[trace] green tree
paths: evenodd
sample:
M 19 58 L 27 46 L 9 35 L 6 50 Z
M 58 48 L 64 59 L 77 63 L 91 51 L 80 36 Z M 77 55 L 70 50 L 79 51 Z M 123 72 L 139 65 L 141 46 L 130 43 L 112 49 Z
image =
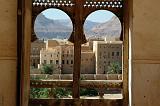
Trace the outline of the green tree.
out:
M 107 75 L 108 74 L 122 74 L 122 68 L 120 63 L 118 62 L 114 62 L 110 63 L 110 65 L 108 67 Z
M 52 64 L 47 64 L 43 65 L 43 67 L 41 69 L 42 73 L 45 74 L 51 74 L 49 75 L 53 74 L 53 71 L 55 71 L 55 66 Z

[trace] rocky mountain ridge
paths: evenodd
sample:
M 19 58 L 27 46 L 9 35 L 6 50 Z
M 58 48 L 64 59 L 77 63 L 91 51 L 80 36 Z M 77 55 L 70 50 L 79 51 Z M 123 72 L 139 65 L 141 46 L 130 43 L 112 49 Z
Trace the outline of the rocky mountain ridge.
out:
M 39 14 L 41 15 L 38 15 L 36 20 L 35 23 L 34 30 L 36 34 L 38 37 L 39 38 L 51 39 L 54 38 L 60 38 L 62 39 L 69 38 L 70 35 L 73 29 L 72 22 L 69 20 L 54 20 L 46 18 L 43 14 Z M 84 24 L 84 32 L 87 38 L 92 38 L 103 37 L 101 38 L 108 37 L 119 37 L 121 32 L 121 24 L 118 19 L 117 17 L 112 17 L 109 21 L 102 23 L 94 22 L 87 20 Z

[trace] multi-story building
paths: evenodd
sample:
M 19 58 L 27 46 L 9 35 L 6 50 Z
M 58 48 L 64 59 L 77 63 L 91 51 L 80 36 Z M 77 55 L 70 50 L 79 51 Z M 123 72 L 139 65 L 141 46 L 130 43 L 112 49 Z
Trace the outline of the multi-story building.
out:
M 111 63 L 115 62 L 119 62 L 120 66 L 122 63 L 122 41 L 93 41 L 93 51 L 95 54 L 95 60 L 96 66 L 95 64 L 96 70 L 96 74 L 105 74 L 107 72 L 108 68 L 108 67 L 110 64 Z
M 46 45 L 44 41 L 45 40 L 37 40 L 31 43 L 31 51 L 30 60 L 30 64 L 32 68 L 38 68 L 38 64 L 40 63 L 40 51 L 43 47 L 44 49 Z
M 55 40 L 53 41 L 49 40 L 48 42 L 47 40 L 47 45 L 53 45 L 45 48 L 47 49 L 42 49 L 40 52 L 40 66 L 42 66 L 44 64 L 53 64 L 56 68 L 60 70 L 62 74 L 72 74 L 73 70 L 74 56 L 74 48 L 73 44 L 70 43 L 65 41 L 63 43 L 58 41 L 59 40 Z M 81 73 L 84 74 L 94 74 L 95 72 L 95 67 L 94 69 L 95 63 L 94 58 L 95 60 L 94 54 L 92 50 L 90 50 L 90 47 L 86 45 L 84 45 L 83 47 L 82 45 L 82 49 L 81 64 Z M 56 47 L 55 45 L 56 43 Z
M 81 58 L 81 73 L 84 74 L 104 74 L 108 71 L 108 67 L 111 63 L 116 62 L 118 62 L 121 66 L 122 62 L 122 42 L 120 41 L 93 41 L 93 46 L 92 48 L 90 47 L 89 43 L 82 45 Z M 44 64 L 51 64 L 55 65 L 56 70 L 59 70 L 62 71 L 57 73 L 67 74 L 72 74 L 73 70 L 74 56 L 74 45 L 66 41 L 50 40 L 48 40 L 47 43 L 46 49 L 42 49 L 40 52 L 40 66 L 42 66 Z M 93 48 L 93 50 L 91 49 Z

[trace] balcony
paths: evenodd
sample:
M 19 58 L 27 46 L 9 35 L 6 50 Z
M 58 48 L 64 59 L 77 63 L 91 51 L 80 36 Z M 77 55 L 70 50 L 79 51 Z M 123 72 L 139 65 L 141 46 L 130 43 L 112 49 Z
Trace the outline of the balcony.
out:
M 98 96 L 86 97 L 88 96 L 82 96 L 79 98 L 44 98 L 40 98 L 36 99 L 30 98 L 29 102 L 29 106 L 97 106 L 122 106 L 123 101 L 123 97 L 122 94 L 104 94 L 103 89 L 109 89 L 111 88 L 122 89 L 123 82 L 121 81 L 123 80 L 81 80 L 80 84 L 80 88 L 95 88 L 99 90 Z M 73 81 L 71 80 L 31 80 L 30 86 L 32 87 L 30 88 L 56 88 L 61 87 L 68 88 L 72 88 L 73 84 Z

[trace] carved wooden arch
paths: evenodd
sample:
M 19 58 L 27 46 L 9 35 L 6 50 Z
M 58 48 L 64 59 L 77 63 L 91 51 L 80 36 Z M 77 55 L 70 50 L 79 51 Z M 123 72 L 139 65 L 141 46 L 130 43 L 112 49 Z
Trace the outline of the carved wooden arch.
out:
M 119 38 L 122 42 L 123 40 L 123 13 L 122 9 L 116 10 L 118 9 L 113 9 L 113 8 L 109 10 L 106 11 L 109 11 L 113 13 L 114 13 L 114 14 L 119 20 L 121 24 L 121 31 L 120 38 Z M 84 15 L 84 19 L 83 17 L 84 21 L 83 19 L 83 25 L 84 25 L 86 18 L 91 14 L 96 11 L 101 10 L 107 10 L 102 8 L 100 9 L 91 9 L 90 11 L 90 9 L 86 12 L 85 10 Z
M 74 6 L 70 3 L 67 1 L 71 1 L 69 0 L 18 0 L 17 17 L 17 45 L 18 49 L 17 51 L 18 61 L 17 59 L 18 64 L 17 71 L 18 69 L 17 92 L 17 102 L 17 106 L 27 106 L 29 98 L 28 93 L 29 95 L 29 87 L 30 83 L 29 78 L 29 60 L 30 52 L 29 54 L 30 49 L 29 47 L 31 39 L 30 40 L 31 36 L 27 36 L 32 33 L 31 32 L 31 24 L 32 18 L 37 10 L 33 11 L 32 8 L 33 10 L 36 6 L 38 10 L 38 8 L 42 7 L 44 3 L 48 3 L 47 9 L 48 8 L 50 7 L 54 8 L 58 7 L 62 7 L 63 6 L 56 6 L 61 1 L 67 2 L 63 7 L 63 8 L 67 8 L 64 10 L 71 10 L 71 12 L 73 12 L 74 20 L 76 20 L 75 27 L 75 34 L 73 34 L 74 47 L 74 52 L 78 53 L 74 55 L 74 60 L 79 61 L 74 63 L 74 70 L 75 70 L 73 74 L 73 82 L 71 86 L 73 85 L 74 94 L 73 95 L 74 101 L 77 101 L 77 98 L 79 98 L 79 89 L 80 83 L 79 79 L 80 67 L 80 59 L 81 47 L 82 41 L 79 39 L 83 39 L 81 37 L 81 29 L 78 33 L 78 29 L 83 28 L 81 27 L 77 27 L 77 22 L 81 24 L 83 24 L 83 18 L 79 15 L 81 14 L 74 14 L 74 13 L 79 12 L 82 14 L 82 10 L 85 11 L 84 6 L 84 2 L 85 0 L 72 0 L 74 4 Z M 113 7 L 112 9 L 115 9 L 114 15 L 116 12 L 117 14 L 121 11 L 123 11 L 121 15 L 120 14 L 123 23 L 122 24 L 123 29 L 123 34 L 124 42 L 123 41 L 124 47 L 124 55 L 123 59 L 124 61 L 123 82 L 122 87 L 123 85 L 123 106 L 128 106 L 129 101 L 128 82 L 128 68 L 129 44 L 128 45 L 129 39 L 129 28 L 131 27 L 129 21 L 130 23 L 130 15 L 132 15 L 132 0 L 125 0 L 125 3 L 121 0 L 86 0 L 88 2 L 97 2 L 98 5 L 98 1 L 101 2 L 100 5 L 95 6 L 94 8 L 98 10 L 103 9 L 101 3 L 105 1 L 105 2 L 110 1 L 115 1 L 120 2 L 122 6 L 121 8 L 117 8 Z M 53 6 L 48 5 L 51 1 L 58 1 L 56 5 L 54 7 L 54 3 L 52 3 L 51 5 L 53 4 Z M 87 8 L 91 8 L 91 4 L 90 7 L 88 4 Z M 41 6 L 40 2 L 42 2 L 42 6 Z M 33 7 L 31 4 L 33 4 L 34 3 Z M 33 39 L 35 37 L 33 36 L 32 36 Z M 76 34 L 78 35 L 80 36 L 76 36 Z M 122 8 L 124 7 L 125 9 Z
M 75 34 L 75 29 L 76 19 L 75 15 L 76 11 L 74 10 L 78 9 L 80 10 L 82 14 L 81 15 L 81 19 L 78 21 L 81 23 L 77 23 L 80 25 L 78 26 L 83 26 L 84 23 L 88 15 L 95 11 L 100 10 L 106 10 L 110 11 L 116 15 L 119 19 L 121 23 L 122 28 L 123 26 L 123 1 L 121 0 L 82 0 L 78 2 L 74 0 L 33 0 L 32 18 L 32 40 L 33 42 L 36 38 L 36 36 L 34 32 L 34 22 L 38 14 L 39 14 L 43 11 L 50 8 L 54 8 L 59 9 L 66 13 L 70 18 L 73 24 L 73 31 L 69 39 L 68 40 L 73 43 L 75 42 L 74 36 Z M 83 34 L 77 36 L 80 36 L 79 39 L 81 42 L 81 44 L 86 43 L 86 41 L 87 41 L 84 33 L 82 29 L 80 33 L 82 33 Z M 123 27 L 122 29 L 120 39 L 123 40 Z M 78 5 L 75 4 L 77 3 Z
M 50 7 L 40 6 L 41 7 L 37 6 L 36 8 L 35 6 L 32 10 L 32 35 L 31 39 L 32 37 L 31 42 L 32 42 L 36 40 L 37 38 L 37 37 L 34 31 L 34 23 L 36 19 L 39 14 L 47 9 L 53 8 L 58 9 L 62 11 L 68 15 L 72 23 L 74 29 L 74 25 L 73 22 L 74 24 L 73 20 L 74 22 L 73 18 L 74 20 L 73 14 L 71 10 L 71 9 L 62 8 L 56 7 Z M 72 35 L 74 34 L 72 30 L 71 36 Z
M 80 88 L 80 77 L 81 51 L 81 44 L 86 43 L 86 39 L 83 30 L 83 25 L 85 21 L 87 16 L 91 13 L 97 10 L 107 10 L 112 12 L 117 15 L 121 22 L 122 26 L 122 33 L 123 31 L 123 0 L 33 0 L 32 16 L 33 20 L 34 20 L 37 15 L 41 12 L 46 9 L 52 8 L 56 8 L 61 10 L 63 11 L 69 16 L 73 23 L 73 31 L 69 39 L 69 41 L 73 42 L 74 44 L 74 59 L 73 84 L 73 98 L 80 98 L 80 92 L 79 94 Z M 123 32 L 121 35 L 121 41 L 123 37 Z M 32 26 L 32 31 L 33 29 L 33 24 Z M 31 37 L 34 38 L 34 36 Z M 32 35 L 34 35 L 33 33 Z

